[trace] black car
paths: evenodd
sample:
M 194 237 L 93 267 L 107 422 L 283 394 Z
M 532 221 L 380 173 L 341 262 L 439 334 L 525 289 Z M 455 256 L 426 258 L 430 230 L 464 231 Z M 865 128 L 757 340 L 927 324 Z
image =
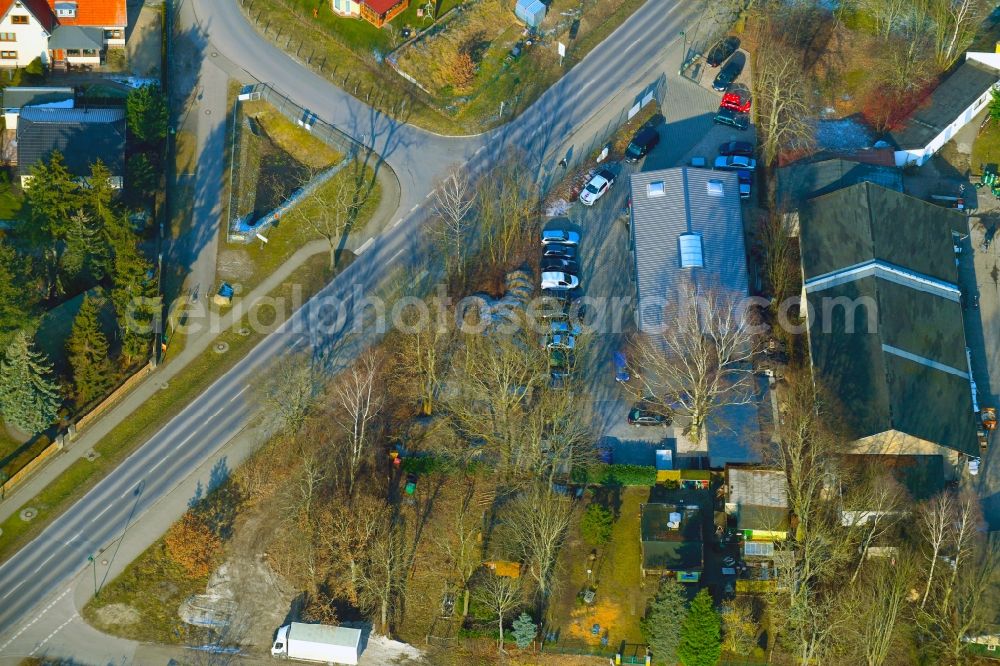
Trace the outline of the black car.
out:
M 718 154 L 724 156 L 737 156 L 752 157 L 754 153 L 754 147 L 750 142 L 736 141 L 729 141 L 719 146 Z
M 748 114 L 737 112 L 731 109 L 724 109 L 719 109 L 713 120 L 716 123 L 730 126 L 740 130 L 747 130 L 749 126 L 749 119 Z
M 577 250 L 576 246 L 566 245 L 551 244 L 544 246 L 542 256 L 545 258 L 553 257 L 571 260 L 575 260 L 577 256 Z
M 637 132 L 629 144 L 625 152 L 625 159 L 629 162 L 636 162 L 647 154 L 659 143 L 660 139 L 659 132 L 653 127 L 644 127 Z
M 711 67 L 717 67 L 720 65 L 736 52 L 740 45 L 740 39 L 734 36 L 730 36 L 723 39 L 714 46 L 710 51 L 706 59 L 707 64 Z
M 579 266 L 577 262 L 572 260 L 555 257 L 547 257 L 542 259 L 541 266 L 542 272 L 549 272 L 553 271 L 564 272 L 573 275 L 579 275 Z
M 745 65 L 745 57 L 733 57 L 724 65 L 713 81 L 713 89 L 722 92 L 726 91 L 740 75 Z
M 627 421 L 630 425 L 637 426 L 668 426 L 673 422 L 669 416 L 653 410 L 647 406 L 639 404 L 630 409 L 627 416 Z

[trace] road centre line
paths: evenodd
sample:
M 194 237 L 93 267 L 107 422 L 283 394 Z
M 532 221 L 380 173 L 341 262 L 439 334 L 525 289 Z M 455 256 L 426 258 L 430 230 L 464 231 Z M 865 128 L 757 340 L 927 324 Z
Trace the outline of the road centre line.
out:
M 374 237 L 371 237 L 360 246 L 356 252 L 358 254 L 363 253 L 374 241 Z

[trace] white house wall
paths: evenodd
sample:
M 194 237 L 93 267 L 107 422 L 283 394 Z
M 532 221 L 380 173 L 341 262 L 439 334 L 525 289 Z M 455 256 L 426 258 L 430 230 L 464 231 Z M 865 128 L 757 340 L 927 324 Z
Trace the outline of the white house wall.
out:
M 914 148 L 898 150 L 894 153 L 896 166 L 901 168 L 911 164 L 921 166 L 958 132 L 964 126 L 973 120 L 989 101 L 991 97 L 992 88 L 986 90 L 949 125 L 925 146 L 921 148 Z
M 0 23 L 0 32 L 10 32 L 15 34 L 15 41 L 11 42 L 7 41 L 0 42 L 0 50 L 17 52 L 17 59 L 0 59 L 0 67 L 25 67 L 36 58 L 40 57 L 43 64 L 48 64 L 48 34 L 39 22 L 26 10 L 12 6 L 10 10 Z M 12 20 L 12 15 L 26 15 L 29 23 L 15 25 Z

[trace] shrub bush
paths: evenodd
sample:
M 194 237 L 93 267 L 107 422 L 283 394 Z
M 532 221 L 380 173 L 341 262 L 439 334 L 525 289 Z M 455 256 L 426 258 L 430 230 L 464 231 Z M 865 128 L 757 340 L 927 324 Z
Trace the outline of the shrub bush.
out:
M 652 466 L 613 464 L 596 464 L 586 468 L 574 468 L 570 476 L 574 482 L 590 485 L 626 486 L 650 486 L 656 483 L 656 469 Z

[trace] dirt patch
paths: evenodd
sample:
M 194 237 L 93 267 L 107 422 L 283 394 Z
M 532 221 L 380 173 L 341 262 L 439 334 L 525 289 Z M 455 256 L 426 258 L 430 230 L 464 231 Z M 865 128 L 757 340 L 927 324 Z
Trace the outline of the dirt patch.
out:
M 101 623 L 107 626 L 114 625 L 131 625 L 140 621 L 141 617 L 139 611 L 131 605 L 120 603 L 115 603 L 98 609 L 94 612 Z
M 246 251 L 242 249 L 222 249 L 219 254 L 217 266 L 219 279 L 231 282 L 243 282 L 251 278 L 255 271 L 255 264 Z
M 582 605 L 570 613 L 570 623 L 565 627 L 565 632 L 569 637 L 586 641 L 598 646 L 601 636 L 611 627 L 617 627 L 621 625 L 625 617 L 631 614 L 618 603 L 609 599 L 599 599 L 592 605 Z M 599 631 L 596 635 L 593 630 L 596 624 Z

